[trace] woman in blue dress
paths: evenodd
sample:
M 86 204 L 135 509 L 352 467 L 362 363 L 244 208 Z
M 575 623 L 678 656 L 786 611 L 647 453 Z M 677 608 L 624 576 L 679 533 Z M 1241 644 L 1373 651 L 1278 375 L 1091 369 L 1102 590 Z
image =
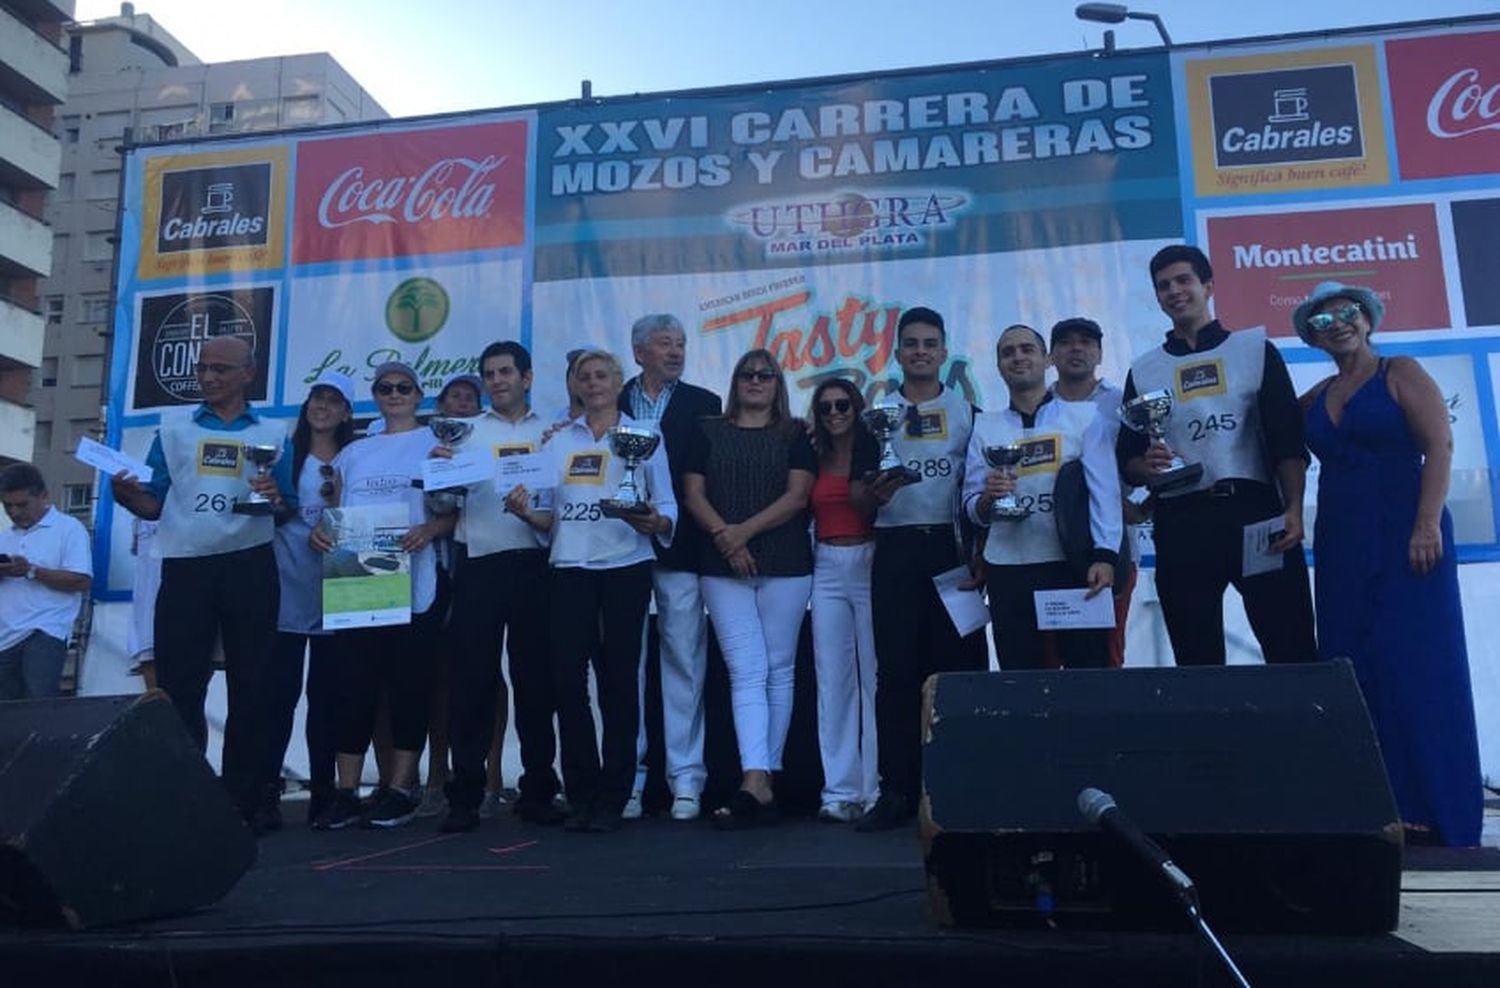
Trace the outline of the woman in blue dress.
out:
M 1338 371 L 1303 395 L 1308 444 L 1321 464 L 1314 544 L 1318 640 L 1322 658 L 1351 658 L 1374 724 L 1385 764 L 1409 841 L 1468 846 L 1479 844 L 1483 793 L 1451 520 L 1444 505 L 1453 453 L 1447 406 L 1434 380 L 1410 357 L 1379 358 L 1369 342 L 1385 311 L 1378 296 L 1363 287 L 1324 281 L 1294 313 L 1293 324 L 1302 340 L 1332 356 Z

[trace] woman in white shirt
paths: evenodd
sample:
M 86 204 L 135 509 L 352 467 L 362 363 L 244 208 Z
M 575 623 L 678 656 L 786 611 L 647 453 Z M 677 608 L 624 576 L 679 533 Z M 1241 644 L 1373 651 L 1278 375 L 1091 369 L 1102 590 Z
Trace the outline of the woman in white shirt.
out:
M 412 585 L 411 624 L 339 631 L 337 787 L 332 801 L 313 824 L 319 829 L 340 829 L 357 824 L 372 828 L 390 828 L 410 822 L 419 806 L 418 759 L 426 741 L 430 664 L 426 642 L 433 634 L 436 564 L 432 541 L 452 531 L 454 517 L 427 519 L 421 490 L 411 484 L 437 440 L 417 422 L 416 411 L 423 397 L 419 379 L 410 366 L 392 361 L 377 367 L 373 389 L 384 429 L 344 448 L 334 460 L 341 506 L 405 504 L 412 524 L 400 544 L 409 555 Z M 361 812 L 357 791 L 374 726 L 378 696 L 383 689 L 387 695 L 394 752 L 390 785 L 379 792 L 368 810 Z M 323 528 L 315 528 L 309 542 L 323 553 L 334 548 Z
M 623 461 L 611 448 L 610 429 L 636 426 L 617 406 L 624 374 L 616 357 L 598 350 L 582 353 L 572 365 L 572 382 L 583 403 L 584 413 L 557 431 L 542 449 L 556 475 L 550 511 L 537 508 L 528 489 L 519 485 L 507 496 L 507 509 L 546 534 L 550 540 L 552 657 L 565 791 L 572 811 L 564 825 L 571 830 L 606 832 L 618 829 L 635 775 L 637 733 L 640 715 L 637 687 L 642 635 L 652 586 L 653 538 L 669 546 L 678 514 L 664 450 L 660 443 L 636 470 L 636 481 L 644 504 L 641 511 L 616 519 L 602 513 L 600 500 L 613 498 L 626 473 Z M 587 687 L 587 668 L 593 657 L 603 728 L 602 748 L 597 746 Z

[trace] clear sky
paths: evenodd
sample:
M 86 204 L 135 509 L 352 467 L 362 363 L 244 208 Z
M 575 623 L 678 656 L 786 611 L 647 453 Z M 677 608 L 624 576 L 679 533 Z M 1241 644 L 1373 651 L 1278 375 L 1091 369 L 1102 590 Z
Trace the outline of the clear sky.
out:
M 1105 26 L 1076 20 L 1070 0 L 549 0 L 136 0 L 137 13 L 149 14 L 206 62 L 328 50 L 394 117 L 576 98 L 582 79 L 591 79 L 596 97 L 1075 51 L 1100 46 Z M 1155 0 L 1138 7 L 1160 14 L 1175 43 L 1188 43 L 1498 12 L 1495 0 Z M 1119 47 L 1156 46 L 1159 38 L 1150 22 L 1132 20 L 1115 27 Z M 76 16 L 81 21 L 119 14 L 116 0 L 77 0 Z

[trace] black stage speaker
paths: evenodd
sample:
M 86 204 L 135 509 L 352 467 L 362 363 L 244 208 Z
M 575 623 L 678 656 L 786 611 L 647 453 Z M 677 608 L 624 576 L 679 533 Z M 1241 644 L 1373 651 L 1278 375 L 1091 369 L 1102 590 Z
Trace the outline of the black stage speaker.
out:
M 189 735 L 165 693 L 155 692 L 141 696 L 82 698 L 0 703 L 0 921 L 30 925 L 99 926 L 178 913 L 216 902 L 256 860 L 256 841 Z
M 950 925 L 1032 925 L 1047 921 L 1086 927 L 1165 929 L 1186 927 L 1181 909 L 1160 877 L 1084 820 L 1077 807 L 1078 792 L 1088 786 L 1103 790 L 1197 882 L 1206 918 L 1218 929 L 1245 931 L 1370 933 L 1393 930 L 1397 923 L 1403 833 L 1366 708 L 1347 661 L 1298 665 L 940 674 L 927 680 L 924 702 L 925 782 L 921 826 L 931 904 L 939 922 Z

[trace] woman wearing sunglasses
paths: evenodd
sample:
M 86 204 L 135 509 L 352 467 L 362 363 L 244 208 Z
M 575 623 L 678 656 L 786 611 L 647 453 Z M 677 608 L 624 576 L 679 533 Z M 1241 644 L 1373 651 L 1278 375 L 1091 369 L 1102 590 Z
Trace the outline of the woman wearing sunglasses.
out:
M 791 418 L 784 377 L 773 355 L 764 349 L 747 352 L 735 365 L 724 417 L 706 420 L 687 455 L 683 483 L 685 504 L 711 541 L 702 542 L 701 590 L 729 672 L 732 707 L 742 772 L 741 787 L 713 819 L 718 828 L 734 829 L 771 823 L 778 817 L 770 773 L 779 771 L 792 711 L 796 648 L 811 590 L 813 562 L 808 530 L 807 507 L 818 464 L 803 427 Z
M 324 507 L 338 504 L 333 463 L 339 452 L 353 440 L 352 407 L 353 381 L 336 371 L 324 371 L 314 382 L 302 406 L 292 436 L 293 470 L 298 496 L 298 510 L 276 528 L 274 542 L 281 592 L 273 665 L 267 683 L 269 764 L 265 778 L 278 779 L 292 732 L 295 708 L 303 687 L 304 655 L 308 655 L 306 737 L 311 791 L 307 820 L 314 821 L 332 799 L 334 789 L 335 729 L 333 636 L 322 631 L 320 561 L 308 541 Z M 260 825 L 273 829 L 280 827 L 279 784 L 268 793 L 260 814 Z
M 412 623 L 338 632 L 337 786 L 332 800 L 313 824 L 319 829 L 342 829 L 356 824 L 372 828 L 391 828 L 410 822 L 419 807 L 418 760 L 426 741 L 430 665 L 427 645 L 435 635 L 436 562 L 432 541 L 452 532 L 454 515 L 427 520 L 422 491 L 411 483 L 421 476 L 421 465 L 437 441 L 415 416 L 423 396 L 417 373 L 401 362 L 387 362 L 376 369 L 372 390 L 384 428 L 341 449 L 334 462 L 339 505 L 350 506 L 398 503 L 407 506 L 411 526 L 401 540 L 401 548 L 410 554 L 412 589 Z M 357 795 L 365 753 L 371 743 L 380 691 L 387 696 L 394 753 L 389 786 L 380 790 L 368 810 L 362 811 Z M 309 542 L 324 553 L 333 548 L 322 528 L 315 528 Z
M 1451 520 L 1444 505 L 1452 459 L 1452 439 L 1447 406 L 1435 381 L 1410 357 L 1380 358 L 1370 343 L 1385 311 L 1380 298 L 1368 288 L 1325 281 L 1294 313 L 1293 324 L 1301 339 L 1333 358 L 1338 370 L 1303 396 L 1307 441 L 1320 463 L 1314 545 L 1317 630 L 1321 656 L 1351 658 L 1372 718 L 1395 797 L 1410 840 L 1468 846 L 1479 844 L 1482 819 L 1481 776 Z
M 859 419 L 865 403 L 857 388 L 847 379 L 832 379 L 819 385 L 812 398 L 812 418 L 818 455 L 818 473 L 810 495 L 816 538 L 811 607 L 817 698 L 817 721 L 824 780 L 819 818 L 831 822 L 854 822 L 877 800 L 879 784 L 874 703 L 876 667 L 870 581 L 874 547 L 871 513 L 858 511 L 851 502 L 849 488 L 850 467 L 856 443 L 874 445 Z

